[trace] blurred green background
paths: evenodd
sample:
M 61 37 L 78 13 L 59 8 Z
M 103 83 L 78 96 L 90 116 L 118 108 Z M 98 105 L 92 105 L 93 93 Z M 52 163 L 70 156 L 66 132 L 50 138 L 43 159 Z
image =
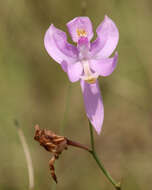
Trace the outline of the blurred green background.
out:
M 60 66 L 50 58 L 44 48 L 43 40 L 45 32 L 52 22 L 57 27 L 67 31 L 65 24 L 74 17 L 82 15 L 84 11 L 82 1 L 78 0 L 74 1 L 70 0 L 12 0 L 1 0 L 0 13 L 0 164 L 0 190 L 20 190 L 28 189 L 28 176 L 25 157 L 14 123 L 14 119 L 18 120 L 26 138 L 32 156 L 35 178 L 35 189 L 40 190 L 54 190 L 54 183 L 50 176 L 48 165 L 48 161 L 51 155 L 44 150 L 33 138 L 34 134 L 34 125 L 38 123 L 40 127 L 50 129 L 58 133 L 62 130 L 64 135 L 89 146 L 89 133 L 87 119 L 85 114 L 82 96 L 80 87 L 78 83 L 71 84 L 71 92 L 69 98 L 69 106 L 66 119 L 64 121 L 65 126 L 63 131 L 63 118 L 65 114 L 65 105 L 68 94 L 69 82 L 65 73 L 61 70 Z M 117 181 L 122 180 L 122 190 L 151 190 L 152 186 L 152 102 L 152 47 L 152 0 L 129 0 L 125 1 L 121 0 L 88 0 L 86 3 L 86 14 L 93 21 L 94 31 L 106 14 L 114 20 L 120 32 L 120 40 L 117 48 L 119 55 L 119 62 L 116 70 L 111 76 L 99 79 L 103 97 L 105 110 L 105 118 L 102 132 L 100 136 L 95 135 L 95 140 L 97 151 L 105 166 Z M 69 150 L 63 152 L 60 158 L 56 163 L 57 168 L 56 171 L 59 182 L 55 189 L 59 190 L 76 190 L 81 189 L 110 190 L 114 189 L 99 169 L 89 154 L 81 150 L 69 148 Z

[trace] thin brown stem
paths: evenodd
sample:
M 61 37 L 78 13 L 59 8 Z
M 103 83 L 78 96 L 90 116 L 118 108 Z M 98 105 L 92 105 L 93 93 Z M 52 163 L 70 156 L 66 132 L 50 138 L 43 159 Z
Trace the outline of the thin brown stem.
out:
M 67 140 L 67 144 L 72 146 L 86 150 L 90 152 L 91 150 L 86 146 L 74 141 L 72 141 L 68 139 Z

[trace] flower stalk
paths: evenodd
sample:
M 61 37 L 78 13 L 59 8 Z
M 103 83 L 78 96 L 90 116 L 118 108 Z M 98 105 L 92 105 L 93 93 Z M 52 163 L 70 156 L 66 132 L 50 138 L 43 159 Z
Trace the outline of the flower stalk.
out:
M 112 184 L 115 188 L 117 190 L 121 190 L 121 185 L 120 183 L 116 183 L 116 182 L 111 176 L 109 173 L 104 167 L 102 163 L 99 159 L 96 152 L 94 144 L 93 128 L 92 127 L 91 123 L 89 122 L 90 135 L 91 147 L 91 151 L 89 151 L 93 157 L 99 167 L 104 174 L 107 178 Z
M 88 147 L 77 142 L 67 139 L 65 140 L 67 140 L 67 144 L 75 147 L 80 148 L 89 152 L 91 151 Z

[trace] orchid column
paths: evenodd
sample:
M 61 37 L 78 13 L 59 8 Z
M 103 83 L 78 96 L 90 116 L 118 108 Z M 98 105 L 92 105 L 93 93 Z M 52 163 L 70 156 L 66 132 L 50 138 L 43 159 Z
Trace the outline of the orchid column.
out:
M 103 122 L 104 116 L 104 109 L 101 95 L 97 79 L 100 76 L 107 76 L 111 74 L 114 70 L 116 66 L 118 58 L 117 51 L 114 56 L 110 58 L 109 57 L 115 49 L 117 45 L 119 37 L 119 33 L 117 28 L 114 22 L 107 16 L 105 16 L 104 20 L 98 27 L 96 31 L 97 33 L 97 39 L 91 43 L 93 35 L 92 25 L 90 19 L 87 17 L 76 17 L 71 21 L 67 23 L 68 30 L 73 40 L 77 45 L 75 46 L 67 42 L 67 38 L 66 33 L 58 29 L 52 24 L 47 31 L 45 35 L 44 41 L 45 47 L 48 53 L 56 62 L 60 64 L 62 68 L 67 74 L 71 82 L 75 82 L 80 81 L 81 86 L 84 99 L 85 107 L 87 116 L 98 134 L 100 134 Z

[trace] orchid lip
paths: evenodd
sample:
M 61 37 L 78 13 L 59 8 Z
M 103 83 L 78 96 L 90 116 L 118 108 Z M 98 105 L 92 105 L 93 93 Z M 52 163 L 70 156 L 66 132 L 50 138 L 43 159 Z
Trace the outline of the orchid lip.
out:
M 82 76 L 80 78 L 85 81 L 89 84 L 93 84 L 96 83 L 97 80 L 98 79 L 92 76 L 88 77 Z
M 77 31 L 76 29 L 78 37 L 87 37 L 87 34 L 85 30 L 83 29 L 79 29 L 78 27 Z
M 90 68 L 89 63 L 88 61 L 84 60 L 83 59 L 82 64 L 84 72 L 84 75 L 80 77 L 80 78 L 84 80 L 88 83 L 91 84 L 95 83 L 98 77 L 97 73 L 93 73 Z

